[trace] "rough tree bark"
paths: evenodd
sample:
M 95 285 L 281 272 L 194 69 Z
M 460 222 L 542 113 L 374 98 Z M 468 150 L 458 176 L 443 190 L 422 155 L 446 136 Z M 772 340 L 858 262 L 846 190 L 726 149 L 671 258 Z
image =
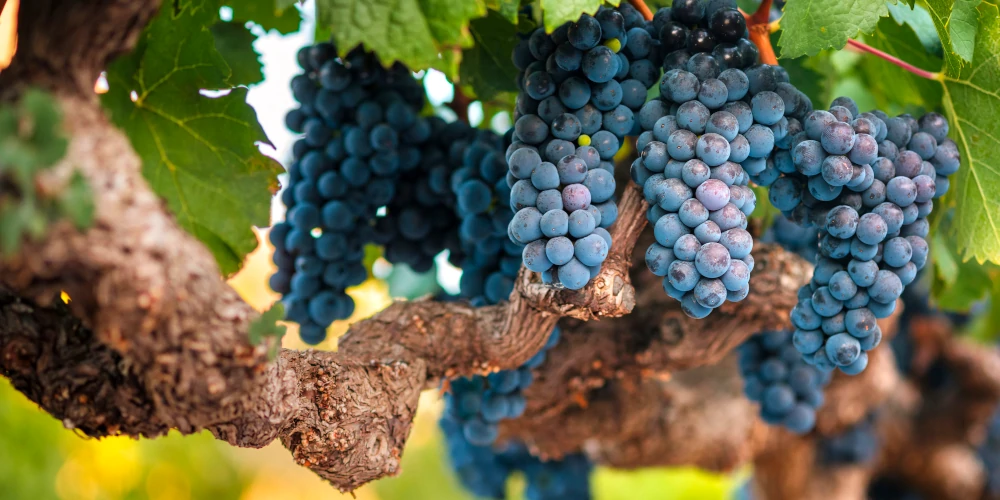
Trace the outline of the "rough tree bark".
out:
M 646 206 L 636 186 L 622 188 L 613 248 L 601 274 L 580 293 L 545 288 L 528 272 L 521 273 L 509 303 L 476 309 L 462 303 L 400 302 L 350 328 L 335 352 L 281 350 L 277 360 L 268 363 L 266 345 L 251 346 L 246 331 L 257 314 L 226 284 L 208 250 L 178 226 L 142 178 L 140 162 L 125 136 L 106 119 L 91 88 L 111 58 L 130 49 L 159 5 L 136 0 L 37 0 L 22 3 L 19 18 L 19 49 L 10 68 L 0 73 L 0 98 L 11 100 L 27 85 L 52 90 L 63 109 L 71 146 L 61 169 L 81 171 L 93 187 L 97 212 L 94 226 L 83 233 L 59 224 L 42 241 L 26 244 L 20 253 L 0 262 L 0 370 L 18 389 L 66 425 L 94 437 L 118 435 L 156 437 L 174 428 L 186 434 L 206 429 L 235 446 L 261 447 L 279 438 L 297 461 L 344 491 L 397 472 L 420 392 L 450 377 L 517 367 L 539 350 L 556 321 L 566 317 L 564 340 L 552 351 L 529 392 L 529 416 L 503 425 L 504 436 L 521 438 L 547 458 L 583 450 L 599 462 L 621 467 L 688 464 L 724 471 L 756 458 L 766 484 L 768 464 L 788 467 L 791 446 L 808 456 L 810 444 L 766 427 L 755 418 L 755 408 L 742 397 L 730 351 L 749 335 L 763 329 L 784 327 L 798 287 L 808 279 L 811 266 L 780 248 L 758 245 L 751 294 L 741 305 L 728 304 L 704 321 L 689 320 L 663 293 L 657 280 L 641 268 Z M 859 379 L 837 378 L 817 432 L 829 433 L 856 420 L 898 386 L 884 368 L 892 363 L 874 355 L 868 373 Z M 971 386 L 961 426 L 982 425 L 987 399 L 980 394 L 999 385 L 995 359 L 965 355 L 956 347 L 952 357 L 964 360 Z M 887 468 L 916 476 L 924 470 L 887 457 Z M 793 488 L 771 487 L 769 498 L 801 498 Z M 799 462 L 800 478 L 823 472 Z M 73 297 L 68 305 L 58 299 L 61 290 Z

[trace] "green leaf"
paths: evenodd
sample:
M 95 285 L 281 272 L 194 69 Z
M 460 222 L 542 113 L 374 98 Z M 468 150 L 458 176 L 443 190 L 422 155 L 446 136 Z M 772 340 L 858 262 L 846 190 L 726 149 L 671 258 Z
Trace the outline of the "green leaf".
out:
M 486 14 L 484 0 L 317 0 L 318 27 L 336 27 L 331 31 L 339 51 L 345 53 L 360 44 L 375 52 L 386 65 L 398 60 L 415 71 L 432 67 L 442 69 L 450 76 L 454 76 L 454 63 L 439 58 L 440 52 L 454 52 L 458 49 L 471 46 L 471 38 L 467 32 L 469 20 Z
M 286 334 L 287 327 L 277 323 L 284 318 L 284 310 L 283 305 L 280 301 L 276 301 L 268 310 L 264 312 L 249 325 L 248 332 L 249 342 L 253 345 L 258 345 L 270 338 L 276 339 L 269 347 L 269 359 L 273 360 L 277 356 L 281 338 Z
M 217 20 L 218 5 L 208 0 L 166 2 L 160 15 L 146 28 L 135 51 L 114 61 L 108 69 L 109 92 L 101 97 L 117 126 L 124 130 L 143 163 L 143 174 L 155 192 L 165 199 L 180 225 L 197 237 L 210 249 L 225 274 L 239 270 L 245 255 L 258 246 L 252 227 L 268 225 L 272 190 L 277 189 L 277 176 L 282 170 L 278 163 L 260 153 L 256 144 L 269 142 L 253 109 L 246 102 L 247 89 L 239 87 L 220 97 L 211 98 L 201 95 L 201 89 L 224 89 L 229 87 L 230 68 L 217 50 L 210 28 Z M 134 91 L 136 98 L 134 103 L 129 94 Z
M 475 41 L 475 46 L 463 51 L 462 60 L 459 72 L 461 83 L 472 88 L 478 98 L 488 100 L 501 92 L 517 92 L 516 79 L 518 72 L 511 59 L 511 54 L 517 42 L 516 27 L 495 11 L 490 11 L 485 18 L 474 20 L 470 25 L 470 31 Z
M 875 28 L 879 18 L 888 15 L 886 0 L 845 0 L 839 1 L 819 0 L 792 0 L 785 5 L 781 22 L 782 32 L 779 42 L 782 58 L 793 58 L 805 55 L 815 55 L 821 50 L 828 48 L 840 49 L 846 45 L 848 39 L 860 33 L 871 33 Z
M 276 30 L 282 34 L 288 34 L 299 30 L 301 19 L 300 11 L 292 5 L 280 5 L 274 0 L 228 0 L 225 4 L 233 9 L 233 18 L 252 21 L 266 30 Z
M 958 280 L 959 268 L 959 262 L 951 251 L 943 233 L 938 231 L 932 235 L 930 243 L 931 254 L 936 272 L 936 276 L 944 286 L 949 287 L 953 286 Z
M 967 311 L 977 302 L 983 300 L 993 287 L 991 269 L 986 266 L 982 266 L 970 261 L 962 263 L 955 261 L 958 265 L 953 269 L 944 268 L 947 276 L 938 275 L 933 286 L 935 300 L 939 307 L 954 311 Z M 938 253 L 934 259 L 949 259 L 954 260 L 955 255 L 947 247 L 947 243 L 943 244 L 932 243 L 934 252 Z M 938 272 L 940 273 L 942 269 L 939 265 Z
M 80 172 L 76 170 L 73 174 L 62 195 L 58 200 L 59 210 L 66 215 L 78 229 L 82 230 L 92 225 L 95 214 L 95 208 L 93 200 L 93 194 L 88 183 Z
M 909 26 L 924 47 L 927 52 L 938 57 L 943 56 L 941 41 L 928 11 L 921 5 L 907 7 L 900 4 L 889 4 L 887 6 L 891 17 L 899 24 L 905 24 Z
M 501 16 L 512 24 L 517 25 L 520 6 L 520 0 L 486 0 L 486 5 L 489 10 L 499 13 Z
M 866 74 L 870 89 L 876 97 L 878 108 L 889 110 L 892 103 L 901 108 L 904 105 L 919 105 L 926 109 L 937 109 L 941 104 L 942 88 L 939 82 L 917 76 L 879 57 L 867 56 L 860 60 L 860 68 Z M 942 60 L 926 51 L 910 25 L 899 23 L 892 18 L 884 18 L 879 21 L 877 30 L 868 40 L 872 46 L 927 71 L 938 71 L 942 66 Z
M 264 77 L 259 57 L 252 45 L 256 37 L 247 29 L 242 21 L 220 22 L 212 25 L 211 31 L 215 41 L 215 48 L 225 59 L 232 72 L 228 82 L 232 85 L 251 85 L 261 82 Z
M 64 180 L 60 176 L 44 178 L 40 177 L 64 159 L 68 143 L 62 127 L 62 114 L 56 101 L 49 93 L 28 87 L 17 102 L 0 103 L 0 201 L 0 254 L 17 252 L 24 238 L 35 239 L 42 237 L 50 225 L 60 219 L 68 219 L 82 231 L 93 223 L 94 207 L 92 193 L 84 177 L 77 170 Z
M 980 7 L 980 22 L 976 38 L 975 55 L 971 63 L 962 65 L 956 54 L 946 54 L 946 68 L 943 77 L 943 104 L 950 121 L 950 135 L 959 146 L 962 158 L 962 166 L 952 180 L 951 190 L 945 202 L 955 205 L 954 238 L 964 260 L 972 259 L 1000 263 L 1000 59 L 996 58 L 1000 50 L 1000 14 L 996 5 L 984 3 Z M 947 31 L 939 21 L 944 18 L 932 6 L 931 12 L 945 45 L 950 46 Z
M 546 32 L 550 32 L 562 25 L 568 22 L 575 22 L 585 13 L 593 15 L 604 2 L 601 0 L 541 0 L 540 4 Z M 605 3 L 615 6 L 619 5 L 620 0 L 609 0 Z
M 948 23 L 951 40 L 952 51 L 963 60 L 967 62 L 972 61 L 978 22 L 978 12 L 977 7 L 982 0 L 955 0 L 950 19 Z

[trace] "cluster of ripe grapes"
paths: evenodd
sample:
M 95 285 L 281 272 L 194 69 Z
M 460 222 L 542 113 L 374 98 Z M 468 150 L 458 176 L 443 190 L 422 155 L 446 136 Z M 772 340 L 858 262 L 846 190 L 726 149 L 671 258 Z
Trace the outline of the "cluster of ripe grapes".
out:
M 960 166 L 957 145 L 947 138 L 948 122 L 940 115 L 932 112 L 917 120 L 907 115 L 891 118 L 878 111 L 862 114 L 850 98 L 837 98 L 829 111 L 812 111 L 804 121 L 803 130 L 793 136 L 789 151 L 775 154 L 774 167 L 781 174 L 771 182 L 769 196 L 772 203 L 790 219 L 803 226 L 818 228 L 820 236 L 815 272 L 810 284 L 799 291 L 800 300 L 790 317 L 796 329 L 793 341 L 807 361 L 825 371 L 837 368 L 848 374 L 859 374 L 867 365 L 867 352 L 880 343 L 882 334 L 876 320 L 890 316 L 905 286 L 910 284 L 927 262 L 929 249 L 926 239 L 933 202 L 948 190 L 948 178 Z
M 287 319 L 299 323 L 301 339 L 310 344 L 320 343 L 332 321 L 349 317 L 354 311 L 354 303 L 344 290 L 363 282 L 368 276 L 363 264 L 364 245 L 378 238 L 372 222 L 378 209 L 393 201 L 398 175 L 421 166 L 420 146 L 431 137 L 432 125 L 418 114 L 423 102 L 423 90 L 407 69 L 399 64 L 387 69 L 372 55 L 357 48 L 341 59 L 332 44 L 323 42 L 300 50 L 297 60 L 305 73 L 294 77 L 290 86 L 300 106 L 286 114 L 287 128 L 304 136 L 293 147 L 294 158 L 288 169 L 288 182 L 280 197 L 288 210 L 286 220 L 273 226 L 268 237 L 275 248 L 273 259 L 279 270 L 270 278 L 271 288 L 282 294 Z
M 521 69 L 513 141 L 507 152 L 508 178 L 511 187 L 510 206 L 516 213 L 508 229 L 511 240 L 524 246 L 523 259 L 526 268 L 541 273 L 543 282 L 576 290 L 582 288 L 599 273 L 611 246 L 611 235 L 605 230 L 617 220 L 613 158 L 636 125 L 635 114 L 645 101 L 648 88 L 655 84 L 659 69 L 650 61 L 660 52 L 647 24 L 630 5 L 615 9 L 602 7 L 595 16 L 583 15 L 578 21 L 561 26 L 548 35 L 540 27 L 518 45 L 513 54 L 514 65 Z
M 631 168 L 632 179 L 643 187 L 643 194 L 650 206 L 647 217 L 653 225 L 656 242 L 647 250 L 646 263 L 651 272 L 662 277 L 665 293 L 680 301 L 685 314 L 701 319 L 726 301 L 741 301 L 749 292 L 749 279 L 754 263 L 751 253 L 754 240 L 746 229 L 748 216 L 756 209 L 756 196 L 747 185 L 767 171 L 773 153 L 799 126 L 799 119 L 812 108 L 808 98 L 788 83 L 787 74 L 779 67 L 757 64 L 755 60 L 723 59 L 702 51 L 688 58 L 684 69 L 668 69 L 660 84 L 660 98 L 646 103 L 638 115 L 642 132 L 636 144 L 642 152 Z M 745 69 L 727 64 L 748 65 Z

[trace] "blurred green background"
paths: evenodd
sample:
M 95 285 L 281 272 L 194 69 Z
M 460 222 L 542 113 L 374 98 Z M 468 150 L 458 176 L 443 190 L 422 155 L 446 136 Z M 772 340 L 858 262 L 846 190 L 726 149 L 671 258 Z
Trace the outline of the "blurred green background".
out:
M 237 449 L 215 439 L 208 432 L 192 436 L 171 435 L 155 440 L 123 438 L 92 440 L 64 427 L 0 378 L 0 498 L 5 500 L 36 499 L 88 500 L 141 499 L 168 500 L 201 499 L 241 499 L 248 500 L 353 498 L 348 494 L 341 494 L 307 470 L 296 465 L 283 447 L 276 443 L 262 450 Z M 454 500 L 474 498 L 462 490 L 450 472 L 437 423 L 442 406 L 436 390 L 424 393 L 415 426 L 405 451 L 401 475 L 381 480 L 353 492 L 358 500 L 406 500 L 419 499 Z M 746 470 L 732 475 L 711 474 L 692 469 L 656 469 L 628 472 L 600 469 L 592 478 L 596 500 L 712 500 L 729 498 L 733 490 L 746 478 Z M 266 287 L 266 276 L 272 272 L 269 247 L 264 243 L 250 258 L 244 270 L 230 282 L 254 307 L 265 308 L 277 297 Z M 370 315 L 390 302 L 389 284 L 372 280 L 352 291 L 358 305 L 354 318 L 334 324 L 331 337 L 340 335 L 351 321 Z M 419 288 L 419 284 L 411 274 L 389 279 L 395 288 Z M 285 338 L 285 346 L 303 348 L 293 328 Z M 521 482 L 510 482 L 511 498 L 521 498 Z M 332 349 L 335 344 L 329 341 L 320 348 Z

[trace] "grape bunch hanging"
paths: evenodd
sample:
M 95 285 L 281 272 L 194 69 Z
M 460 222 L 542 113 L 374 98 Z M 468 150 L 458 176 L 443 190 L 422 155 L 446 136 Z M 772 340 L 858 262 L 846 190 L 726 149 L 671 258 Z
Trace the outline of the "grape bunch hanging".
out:
M 947 137 L 948 123 L 941 114 L 930 113 L 917 120 L 907 115 L 891 118 L 880 112 L 861 113 L 850 98 L 837 98 L 829 111 L 812 111 L 789 145 L 791 150 L 776 153 L 773 167 L 778 174 L 771 184 L 769 196 L 774 206 L 800 225 L 817 228 L 821 234 L 813 280 L 799 292 L 800 301 L 790 316 L 796 329 L 793 342 L 808 362 L 826 371 L 837 368 L 848 374 L 858 374 L 867 367 L 868 352 L 881 342 L 882 332 L 876 320 L 891 315 L 901 294 L 927 263 L 929 250 L 926 238 L 934 199 L 944 195 L 949 187 L 948 176 L 957 171 L 960 161 L 957 145 Z
M 599 273 L 613 243 L 607 229 L 617 220 L 613 159 L 626 137 L 636 128 L 635 113 L 644 104 L 648 88 L 655 84 L 657 70 L 650 60 L 658 55 L 654 38 L 647 29 L 647 24 L 632 7 L 619 9 L 602 8 L 595 16 L 583 15 L 577 22 L 565 24 L 547 35 L 541 27 L 514 48 L 513 63 L 521 70 L 513 142 L 507 152 L 512 209 L 517 210 L 509 228 L 510 239 L 524 246 L 523 259 L 527 269 L 541 274 L 542 282 L 578 291 Z
M 766 169 L 776 144 L 786 140 L 790 129 L 794 131 L 799 118 L 812 107 L 807 97 L 788 83 L 788 75 L 781 68 L 757 63 L 757 51 L 747 39 L 744 19 L 735 6 L 720 1 L 699 16 L 688 11 L 695 2 L 671 9 L 671 20 L 661 22 L 661 44 L 678 48 L 667 55 L 664 64 L 666 71 L 659 85 L 660 97 L 645 104 L 639 113 L 640 135 L 636 143 L 641 155 L 632 163 L 631 174 L 650 206 L 647 216 L 654 229 L 655 242 L 646 252 L 646 265 L 654 275 L 662 276 L 665 293 L 681 302 L 682 310 L 691 317 L 703 318 L 727 301 L 737 302 L 748 296 L 750 274 L 753 268 L 753 238 L 747 230 L 747 216 L 756 209 L 756 196 L 747 184 Z M 706 20 L 708 29 L 683 23 Z

